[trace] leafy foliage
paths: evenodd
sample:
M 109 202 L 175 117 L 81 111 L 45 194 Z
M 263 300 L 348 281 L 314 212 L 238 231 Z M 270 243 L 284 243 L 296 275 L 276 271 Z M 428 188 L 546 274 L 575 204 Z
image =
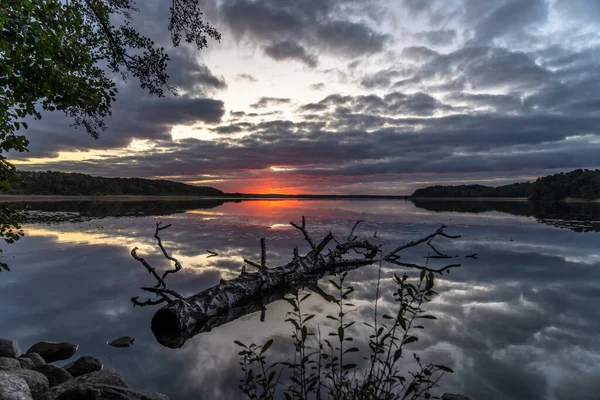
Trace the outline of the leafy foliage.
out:
M 81 126 L 95 139 L 106 126 L 104 118 L 111 114 L 111 107 L 117 92 L 117 86 L 108 74 L 119 74 L 124 80 L 130 75 L 139 80 L 141 87 L 158 96 L 164 96 L 164 88 L 176 95 L 176 89 L 168 84 L 166 69 L 169 58 L 153 41 L 137 32 L 132 26 L 132 13 L 137 11 L 135 0 L 0 0 L 0 191 L 5 191 L 16 178 L 14 167 L 7 161 L 6 154 L 10 151 L 25 152 L 29 143 L 22 131 L 28 128 L 28 121 L 42 118 L 42 111 L 60 111 L 73 120 L 73 126 Z M 199 9 L 199 0 L 173 0 L 169 21 L 174 46 L 179 45 L 182 37 L 200 49 L 207 45 L 207 36 L 220 41 L 220 33 L 202 21 L 202 14 Z M 6 207 L 0 215 L 0 238 L 12 241 L 21 234 L 19 225 L 22 215 Z
M 276 398 L 295 399 L 407 399 L 434 398 L 430 392 L 445 372 L 454 372 L 444 365 L 424 364 L 417 355 L 413 354 L 415 372 L 402 373 L 401 364 L 405 361 L 406 347 L 419 340 L 412 330 L 425 328 L 417 323 L 424 319 L 436 319 L 422 307 L 434 296 L 434 273 L 422 271 L 417 281 L 409 279 L 408 275 L 394 276 L 397 289 L 394 295 L 397 306 L 395 315 L 385 315 L 379 320 L 376 300 L 373 323 L 364 323 L 373 331 L 369 338 L 369 349 L 360 367 L 357 362 L 357 355 L 364 354 L 354 343 L 351 327 L 357 322 L 348 318 L 349 309 L 355 307 L 349 300 L 354 288 L 345 285 L 346 273 L 339 275 L 337 280 L 329 280 L 339 293 L 332 300 L 337 306 L 339 312 L 326 318 L 335 321 L 336 327 L 322 339 L 320 328 L 316 329 L 307 324 L 315 315 L 302 312 L 302 304 L 311 294 L 298 293 L 285 299 L 292 307 L 286 320 L 292 325 L 293 355 L 291 360 L 269 363 L 267 350 L 274 344 L 272 339 L 261 345 L 247 345 L 238 341 L 234 342 L 240 347 L 240 364 L 244 377 L 240 382 L 240 389 L 251 399 L 272 399 Z M 376 298 L 380 296 L 378 281 Z
M 177 196 L 181 195 L 194 196 L 221 196 L 225 194 L 221 191 L 211 187 L 195 186 L 167 180 L 155 180 L 136 178 L 112 178 L 98 177 L 77 173 L 66 173 L 54 171 L 38 172 L 30 172 L 22 171 L 17 174 L 22 180 L 12 185 L 9 191 L 10 194 L 43 195 L 82 195 L 86 196 L 107 195 L 122 195 Z

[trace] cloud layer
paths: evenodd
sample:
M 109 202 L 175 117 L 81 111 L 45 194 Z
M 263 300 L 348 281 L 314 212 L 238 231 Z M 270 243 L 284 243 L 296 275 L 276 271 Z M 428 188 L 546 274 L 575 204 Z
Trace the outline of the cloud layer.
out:
M 494 2 L 455 0 L 450 2 L 405 0 L 400 7 L 377 1 L 328 0 L 322 1 L 231 0 L 206 4 L 206 14 L 223 32 L 223 50 L 215 43 L 210 54 L 218 68 L 214 69 L 187 46 L 171 50 L 170 74 L 183 96 L 163 99 L 148 98 L 133 82 L 120 83 L 121 91 L 109 127 L 98 142 L 72 131 L 64 118 L 55 114 L 45 116 L 42 124 L 30 124 L 31 151 L 22 168 L 80 171 L 113 176 L 166 176 L 189 182 L 213 180 L 216 187 L 232 191 L 251 191 L 275 187 L 287 193 L 302 192 L 406 194 L 424 183 L 445 182 L 503 183 L 574 168 L 598 167 L 600 107 L 600 39 L 596 20 L 588 16 L 596 11 L 595 1 L 557 2 L 513 0 Z M 137 16 L 160 26 L 159 3 Z M 95 150 L 94 157 L 79 152 L 76 157 L 40 158 L 76 151 Z M 143 150 L 131 145 L 144 142 Z

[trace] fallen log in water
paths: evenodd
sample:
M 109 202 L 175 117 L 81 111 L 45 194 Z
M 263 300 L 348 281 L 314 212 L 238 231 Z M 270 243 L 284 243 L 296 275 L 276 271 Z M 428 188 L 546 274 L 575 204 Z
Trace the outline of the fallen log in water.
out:
M 178 260 L 168 254 L 163 245 L 159 233 L 170 226 L 156 225 L 155 237 L 164 256 L 174 262 L 175 268 L 167 271 L 161 276 L 142 258 L 137 255 L 137 247 L 131 251 L 131 255 L 146 267 L 158 282 L 154 288 L 142 288 L 142 290 L 155 293 L 160 299 L 140 302 L 137 297 L 132 298 L 134 305 L 146 306 L 167 303 L 167 305 L 157 311 L 152 320 L 152 329 L 159 342 L 168 347 L 181 347 L 187 339 L 201 332 L 205 332 L 252 312 L 263 311 L 262 320 L 266 305 L 282 298 L 287 294 L 305 287 L 318 293 L 327 299 L 327 295 L 315 283 L 324 276 L 372 264 L 379 261 L 380 247 L 364 239 L 360 240 L 353 234 L 360 221 L 355 224 L 346 240 L 340 243 L 330 232 L 317 246 L 307 232 L 305 218 L 302 216 L 302 225 L 290 224 L 302 232 L 311 249 L 305 256 L 300 256 L 296 247 L 292 261 L 284 265 L 273 268 L 266 268 L 266 246 L 265 239 L 261 239 L 261 264 L 244 259 L 244 263 L 256 268 L 258 272 L 248 273 L 244 264 L 238 278 L 230 280 L 222 280 L 218 285 L 186 298 L 167 286 L 165 279 L 168 274 L 178 272 L 182 267 Z M 425 237 L 398 247 L 387 255 L 381 255 L 381 259 L 397 265 L 441 273 L 460 264 L 452 264 L 440 269 L 433 269 L 426 266 L 401 262 L 398 253 L 403 250 L 426 242 L 436 253 L 430 258 L 453 258 L 436 250 L 431 241 L 438 236 L 453 238 L 459 237 L 445 234 L 443 225 L 433 233 Z M 348 258 L 351 250 L 360 256 L 357 258 Z

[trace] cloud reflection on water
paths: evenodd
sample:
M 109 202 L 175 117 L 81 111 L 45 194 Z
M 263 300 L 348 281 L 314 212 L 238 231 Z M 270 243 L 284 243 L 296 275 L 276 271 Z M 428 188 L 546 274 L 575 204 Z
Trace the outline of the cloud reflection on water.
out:
M 359 233 L 371 236 L 375 231 L 385 247 L 429 233 L 444 223 L 463 236 L 459 241 L 439 243 L 452 254 L 478 253 L 479 260 L 461 259 L 463 266 L 438 280 L 439 296 L 428 306 L 440 319 L 428 325 L 413 348 L 426 352 L 424 358 L 451 365 L 457 372 L 444 378 L 442 389 L 464 393 L 476 399 L 591 399 L 599 393 L 600 383 L 591 378 L 600 374 L 600 340 L 592 332 L 600 331 L 596 308 L 600 302 L 600 272 L 597 253 L 598 233 L 578 233 L 537 223 L 533 218 L 487 212 L 476 214 L 425 211 L 403 201 L 279 201 L 228 203 L 207 212 L 214 213 L 207 221 L 206 210 L 160 217 L 113 218 L 77 223 L 26 226 L 27 237 L 4 250 L 13 271 L 0 277 L 0 336 L 16 338 L 24 348 L 39 340 L 70 340 L 80 344 L 78 355 L 90 354 L 101 358 L 107 368 L 117 368 L 133 386 L 166 392 L 172 399 L 241 397 L 236 385 L 240 376 L 233 339 L 259 343 L 275 336 L 274 353 L 282 353 L 291 328 L 282 322 L 288 309 L 284 301 L 270 304 L 264 324 L 254 313 L 191 339 L 183 348 L 175 351 L 158 345 L 150 331 L 150 320 L 156 308 L 133 309 L 128 298 L 140 294 L 139 287 L 152 283 L 148 273 L 128 255 L 134 245 L 153 266 L 166 269 L 169 263 L 161 256 L 152 238 L 154 222 L 159 219 L 174 226 L 163 233 L 166 248 L 182 261 L 185 269 L 171 279 L 170 285 L 185 294 L 198 292 L 239 274 L 242 258 L 259 259 L 259 237 L 267 238 L 268 263 L 275 266 L 290 260 L 293 247 L 300 244 L 300 251 L 308 250 L 297 230 L 282 228 L 306 215 L 309 229 L 316 239 L 330 230 L 343 237 L 358 218 L 366 220 Z M 377 266 L 369 266 L 350 272 L 349 279 L 356 288 L 357 317 L 369 317 Z M 307 303 L 307 309 L 320 314 L 315 320 L 325 331 L 330 322 L 323 317 L 333 308 L 314 294 Z M 397 269 L 384 267 L 381 308 L 392 307 L 390 274 Z M 106 340 L 123 335 L 136 336 L 136 345 L 128 349 L 112 349 L 105 345 Z M 367 328 L 356 323 L 355 337 L 361 348 L 366 348 Z M 206 249 L 217 251 L 221 257 L 207 259 Z

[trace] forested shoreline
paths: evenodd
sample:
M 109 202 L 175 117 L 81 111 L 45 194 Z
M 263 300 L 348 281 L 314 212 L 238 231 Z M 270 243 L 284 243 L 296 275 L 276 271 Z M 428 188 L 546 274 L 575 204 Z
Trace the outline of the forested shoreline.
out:
M 526 198 L 531 201 L 563 201 L 569 198 L 584 199 L 589 201 L 600 199 L 600 170 L 579 169 L 564 173 L 559 173 L 538 178 L 535 182 L 524 182 L 494 187 L 479 185 L 437 185 L 416 190 L 410 197 L 417 198 L 486 198 L 507 198 L 511 197 Z
M 273 195 L 226 193 L 213 187 L 192 185 L 168 180 L 158 180 L 138 178 L 113 178 L 99 177 L 78 173 L 67 173 L 55 171 L 36 172 L 18 171 L 20 181 L 13 183 L 7 194 L 13 195 L 62 196 L 193 196 L 251 198 L 276 197 L 320 198 L 324 197 L 339 198 L 403 198 L 403 196 L 343 195 L 336 196 L 320 195 Z M 521 182 L 495 187 L 480 185 L 437 185 L 418 189 L 409 197 L 414 198 L 526 198 L 531 201 L 548 201 L 555 202 L 573 198 L 593 201 L 600 199 L 600 170 L 578 169 L 570 172 L 560 173 L 538 178 L 535 182 Z
M 16 195 L 44 195 L 67 196 L 179 196 L 222 196 L 226 193 L 214 188 L 205 186 L 196 186 L 168 180 L 157 180 L 137 178 L 112 178 L 98 177 L 77 173 L 66 173 L 54 171 L 36 172 L 20 171 L 18 175 L 21 181 L 13 183 L 7 194 Z

